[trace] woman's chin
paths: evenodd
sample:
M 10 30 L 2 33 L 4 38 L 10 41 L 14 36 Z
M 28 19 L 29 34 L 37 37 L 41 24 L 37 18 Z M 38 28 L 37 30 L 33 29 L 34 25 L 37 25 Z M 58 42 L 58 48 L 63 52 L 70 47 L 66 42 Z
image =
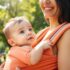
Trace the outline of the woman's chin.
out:
M 52 16 L 50 15 L 46 15 L 44 16 L 46 20 L 47 19 L 48 19 Z
M 47 13 L 47 14 L 44 15 L 45 19 L 49 19 L 55 16 L 52 14 Z

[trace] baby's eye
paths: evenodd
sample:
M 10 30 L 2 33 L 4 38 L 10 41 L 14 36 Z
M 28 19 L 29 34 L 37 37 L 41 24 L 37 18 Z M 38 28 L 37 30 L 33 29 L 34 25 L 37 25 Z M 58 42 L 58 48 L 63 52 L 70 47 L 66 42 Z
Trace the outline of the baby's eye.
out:
M 21 33 L 21 34 L 25 32 L 23 30 L 19 32 Z
M 32 31 L 32 28 L 29 28 L 29 31 Z

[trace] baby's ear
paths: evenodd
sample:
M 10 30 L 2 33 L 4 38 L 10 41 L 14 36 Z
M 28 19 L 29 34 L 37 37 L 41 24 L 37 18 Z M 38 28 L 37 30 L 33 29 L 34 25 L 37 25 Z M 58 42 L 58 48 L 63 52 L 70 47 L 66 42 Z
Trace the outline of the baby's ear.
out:
M 13 40 L 14 39 L 9 38 L 11 39 L 8 39 L 8 43 L 13 47 L 16 46 L 16 45 Z

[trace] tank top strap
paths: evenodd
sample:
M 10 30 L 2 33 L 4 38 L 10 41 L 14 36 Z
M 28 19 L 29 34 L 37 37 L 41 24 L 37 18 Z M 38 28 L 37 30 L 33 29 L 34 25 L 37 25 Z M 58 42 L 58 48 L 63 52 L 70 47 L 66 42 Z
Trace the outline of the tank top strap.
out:
M 50 35 L 45 39 L 48 40 L 46 39 L 50 39 L 55 35 L 53 34 L 57 34 L 55 33 L 67 23 L 64 23 L 56 27 L 54 31 L 50 33 Z
M 50 43 L 53 48 L 56 43 L 60 38 L 63 34 L 63 33 L 69 29 L 70 29 L 70 23 L 67 23 L 65 24 L 58 29 L 53 35 L 54 36 L 51 36 L 49 40 L 50 40 Z
M 45 28 L 38 36 L 32 44 L 32 47 L 35 47 L 43 38 L 48 31 L 49 30 L 49 26 L 48 28 Z
M 32 46 L 33 47 L 35 47 L 44 37 L 48 31 L 49 29 L 49 27 L 44 30 L 42 32 L 33 43 Z M 51 38 L 55 35 L 57 31 L 65 25 L 65 23 L 64 23 L 60 25 L 46 38 L 46 40 L 50 40 L 52 42 Z M 53 44 L 54 44 L 54 43 L 53 42 Z

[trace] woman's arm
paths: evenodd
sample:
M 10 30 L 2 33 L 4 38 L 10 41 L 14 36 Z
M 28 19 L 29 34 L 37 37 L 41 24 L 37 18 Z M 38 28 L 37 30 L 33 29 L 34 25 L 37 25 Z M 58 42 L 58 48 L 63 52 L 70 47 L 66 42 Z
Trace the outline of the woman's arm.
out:
M 58 44 L 58 70 L 70 70 L 70 29 L 68 30 L 67 30 L 59 41 Z

